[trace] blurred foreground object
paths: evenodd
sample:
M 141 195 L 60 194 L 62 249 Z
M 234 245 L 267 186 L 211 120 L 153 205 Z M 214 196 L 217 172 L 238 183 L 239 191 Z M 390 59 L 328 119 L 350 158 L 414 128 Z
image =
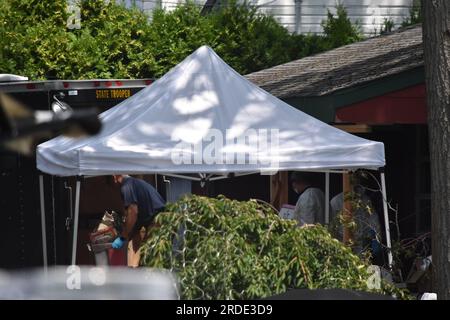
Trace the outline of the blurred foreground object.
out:
M 28 77 L 20 76 L 21 75 L 7 74 L 0 74 L 0 82 L 5 82 L 22 81 L 27 81 L 28 79 Z
M 433 271 L 432 256 L 430 255 L 426 257 L 416 257 L 413 263 L 408 275 L 406 279 L 406 283 L 409 289 L 415 292 L 421 293 L 428 292 L 432 292 L 433 289 L 432 284 L 432 275 Z
M 426 292 L 421 296 L 420 300 L 437 300 L 437 295 L 436 293 L 432 293 Z
M 49 269 L 47 274 L 40 269 L 8 273 L 0 272 L 0 299 L 53 300 L 174 300 L 179 298 L 176 278 L 168 271 L 145 268 L 132 268 L 113 267 L 109 268 L 68 266 L 70 267 L 57 267 Z
M 98 118 L 96 109 L 92 108 L 80 110 L 74 110 L 67 104 L 54 97 L 55 101 L 52 105 L 52 111 L 33 110 L 0 91 L 0 143 L 8 149 L 29 155 L 34 151 L 34 147 L 36 143 L 43 139 L 49 139 L 57 135 L 61 134 L 72 137 L 79 137 L 97 134 L 101 128 L 101 124 Z

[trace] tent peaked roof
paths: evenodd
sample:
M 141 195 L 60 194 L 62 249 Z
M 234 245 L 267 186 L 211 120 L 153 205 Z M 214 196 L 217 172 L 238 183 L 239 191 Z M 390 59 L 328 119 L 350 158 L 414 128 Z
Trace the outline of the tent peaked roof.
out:
M 209 173 L 250 172 L 262 170 L 297 170 L 379 168 L 385 165 L 383 144 L 354 136 L 324 123 L 292 107 L 248 81 L 229 66 L 210 47 L 202 46 L 153 84 L 100 115 L 103 127 L 98 135 L 81 139 L 76 139 L 60 136 L 37 146 L 37 166 L 41 171 L 59 176 L 80 175 L 103 175 L 117 173 Z

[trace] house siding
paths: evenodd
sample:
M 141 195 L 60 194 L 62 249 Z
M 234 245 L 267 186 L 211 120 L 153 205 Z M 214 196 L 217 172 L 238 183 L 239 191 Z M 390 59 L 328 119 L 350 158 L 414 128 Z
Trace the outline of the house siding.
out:
M 334 14 L 337 0 L 250 0 L 249 2 L 258 6 L 260 11 L 272 15 L 277 21 L 291 32 L 302 33 L 322 33 L 321 22 L 327 17 L 327 8 Z M 383 26 L 385 19 L 392 20 L 395 28 L 399 27 L 403 21 L 410 16 L 410 10 L 413 4 L 414 0 L 341 0 L 340 2 L 346 7 L 349 18 L 354 22 L 358 22 L 361 26 L 361 30 L 367 37 L 379 33 Z M 184 2 L 183 0 L 136 0 L 136 4 L 149 14 L 154 9 L 160 7 L 170 10 L 176 7 L 177 4 Z M 195 0 L 199 5 L 203 5 L 206 0 Z M 220 1 L 224 4 L 224 0 Z

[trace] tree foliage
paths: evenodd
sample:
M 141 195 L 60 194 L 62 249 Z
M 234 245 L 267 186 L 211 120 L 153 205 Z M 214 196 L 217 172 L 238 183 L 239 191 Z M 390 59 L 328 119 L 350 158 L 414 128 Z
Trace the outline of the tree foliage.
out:
M 229 64 L 241 74 L 245 74 L 313 54 L 358 40 L 343 8 L 339 9 L 337 18 L 330 14 L 324 26 L 325 35 L 292 35 L 272 17 L 259 13 L 254 6 L 232 2 L 206 15 L 201 15 L 199 7 L 190 2 L 182 4 L 172 11 L 155 10 L 151 19 L 137 8 L 127 8 L 113 1 L 95 0 L 80 0 L 76 2 L 81 9 L 81 29 L 71 29 L 66 26 L 70 14 L 67 10 L 67 0 L 3 0 L 0 4 L 0 72 L 25 75 L 32 79 L 47 79 L 51 78 L 70 79 L 160 77 L 201 45 L 209 45 Z
M 177 273 L 181 284 L 181 297 L 185 299 L 248 299 L 265 297 L 285 292 L 288 288 L 344 288 L 360 290 L 370 290 L 368 286 L 369 275 L 366 264 L 352 253 L 350 249 L 331 236 L 323 226 L 298 228 L 295 222 L 280 219 L 270 207 L 261 204 L 254 200 L 246 202 L 233 201 L 221 196 L 213 199 L 199 196 L 190 196 L 168 205 L 165 212 L 161 213 L 155 218 L 160 227 L 151 230 L 148 241 L 142 246 L 141 264 L 147 267 L 152 267 L 169 269 Z M 402 293 L 386 285 L 381 291 L 387 293 L 396 292 L 399 297 Z
M 410 10 L 410 16 L 405 19 L 404 20 L 400 26 L 405 27 L 413 25 L 420 23 L 424 22 L 423 21 L 422 7 L 421 0 L 413 0 L 412 6 Z
M 0 14 L 1 25 L 0 30 L 0 72 L 23 74 L 33 79 L 59 78 L 64 79 L 97 78 L 128 78 L 149 76 L 154 63 L 150 55 L 145 55 L 146 51 L 143 40 L 148 26 L 147 17 L 137 9 L 127 9 L 112 2 L 108 3 L 103 1 L 80 1 L 81 15 L 81 29 L 67 29 L 67 21 L 69 16 L 67 10 L 67 1 L 63 0 L 42 1 L 38 0 L 6 0 L 3 4 L 4 9 Z
M 333 48 L 345 45 L 362 40 L 362 34 L 360 28 L 358 24 L 353 24 L 348 17 L 345 7 L 341 4 L 336 5 L 336 17 L 328 9 L 327 19 L 322 22 L 323 31 L 326 36 L 325 38 L 329 48 Z

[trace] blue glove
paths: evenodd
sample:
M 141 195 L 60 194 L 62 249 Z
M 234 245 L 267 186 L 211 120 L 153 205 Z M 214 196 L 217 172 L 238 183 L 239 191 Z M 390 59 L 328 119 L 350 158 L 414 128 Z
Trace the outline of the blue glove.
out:
M 112 244 L 112 248 L 115 249 L 121 249 L 123 246 L 125 242 L 125 238 L 121 237 L 117 237 L 113 242 Z

